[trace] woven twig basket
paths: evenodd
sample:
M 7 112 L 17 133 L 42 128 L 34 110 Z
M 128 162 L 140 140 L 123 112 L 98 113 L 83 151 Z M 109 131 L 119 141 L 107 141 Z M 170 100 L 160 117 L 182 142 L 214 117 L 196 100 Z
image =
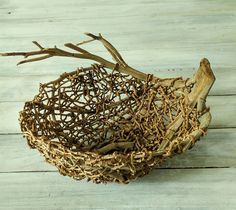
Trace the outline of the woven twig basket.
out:
M 200 67 L 192 79 L 172 78 L 162 79 L 136 70 L 127 65 L 116 49 L 105 39 L 100 35 L 86 34 L 93 39 L 75 45 L 70 43 L 64 45 L 72 49 L 77 53 L 70 52 L 56 48 L 45 48 L 34 42 L 40 49 L 38 51 L 5 53 L 0 55 L 7 56 L 23 55 L 27 57 L 40 54 L 40 57 L 23 60 L 19 64 L 41 60 L 54 56 L 63 56 L 94 60 L 98 63 L 86 68 L 80 68 L 73 72 L 63 74 L 56 80 L 40 85 L 39 94 L 35 96 L 33 100 L 25 103 L 24 109 L 20 113 L 20 121 L 21 129 L 28 141 L 29 147 L 38 149 L 44 156 L 46 161 L 57 167 L 60 173 L 80 180 L 86 178 L 96 183 L 109 182 L 127 183 L 132 180 L 147 174 L 155 167 L 159 166 L 169 157 L 183 152 L 192 147 L 201 135 L 205 134 L 211 119 L 209 109 L 205 104 L 206 98 L 215 79 L 208 60 L 204 58 L 200 63 Z M 106 60 L 79 47 L 80 45 L 94 40 L 100 40 L 116 62 L 114 63 Z

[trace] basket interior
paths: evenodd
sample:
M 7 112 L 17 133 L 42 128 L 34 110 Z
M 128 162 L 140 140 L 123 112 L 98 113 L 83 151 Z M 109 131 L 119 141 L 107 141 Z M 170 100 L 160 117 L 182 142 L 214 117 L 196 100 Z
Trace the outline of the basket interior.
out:
M 186 96 L 191 90 L 192 86 L 187 86 L 180 88 L 176 88 L 172 86 L 164 87 L 160 85 L 151 83 L 149 80 L 142 81 L 131 76 L 115 71 L 109 72 L 104 68 L 94 64 L 92 68 L 84 69 L 79 69 L 72 73 L 66 73 L 62 75 L 57 80 L 41 85 L 38 93 L 32 101 L 25 103 L 24 109 L 21 113 L 22 117 L 21 125 L 22 131 L 30 130 L 37 137 L 43 136 L 52 141 L 58 141 L 66 147 L 74 151 L 96 151 L 101 153 L 124 152 L 131 150 L 137 151 L 146 150 L 157 150 L 164 138 L 169 125 L 172 123 L 179 114 L 183 115 L 185 120 L 175 135 L 176 138 L 183 139 L 199 126 L 197 112 L 195 108 L 191 109 L 187 106 L 187 100 Z

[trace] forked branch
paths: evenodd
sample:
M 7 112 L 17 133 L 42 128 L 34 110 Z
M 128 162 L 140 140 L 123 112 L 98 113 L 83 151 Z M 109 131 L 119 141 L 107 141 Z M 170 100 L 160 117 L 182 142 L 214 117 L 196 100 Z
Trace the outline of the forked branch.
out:
M 65 46 L 75 51 L 76 51 L 76 53 L 60 49 L 55 46 L 54 48 L 45 48 L 37 42 L 35 41 L 32 42 L 40 49 L 36 51 L 24 52 L 17 52 L 1 53 L 0 55 L 3 56 L 23 56 L 27 59 L 25 59 L 21 61 L 16 65 L 19 65 L 25 63 L 33 62 L 47 59 L 48 58 L 55 56 L 68 57 L 72 57 L 82 59 L 86 59 L 95 61 L 103 65 L 103 66 L 112 70 L 116 70 L 133 76 L 137 78 L 142 80 L 146 80 L 147 79 L 147 75 L 127 65 L 126 63 L 120 54 L 111 43 L 110 43 L 99 34 L 99 36 L 90 33 L 86 33 L 86 35 L 92 38 L 91 40 L 85 41 L 76 45 L 71 43 L 66 43 Z M 111 55 L 112 57 L 116 62 L 116 63 L 111 62 L 95 54 L 93 54 L 78 46 L 89 42 L 97 40 L 100 41 L 107 50 Z M 31 56 L 38 56 L 36 57 L 30 58 L 28 57 L 33 57 Z
M 95 40 L 99 40 L 104 46 L 112 56 L 115 61 L 119 64 L 125 67 L 128 66 L 119 53 L 113 46 L 112 44 L 107 41 L 107 40 L 103 38 L 101 34 L 99 32 L 99 36 L 96 36 L 90 33 L 86 33 L 86 35 L 91 37 Z

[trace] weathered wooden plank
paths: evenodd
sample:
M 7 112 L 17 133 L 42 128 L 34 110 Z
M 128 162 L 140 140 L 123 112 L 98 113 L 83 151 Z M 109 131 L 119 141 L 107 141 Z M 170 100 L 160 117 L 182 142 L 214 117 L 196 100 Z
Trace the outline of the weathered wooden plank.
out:
M 170 169 L 156 170 L 151 174 L 128 185 L 109 184 L 105 185 L 97 185 L 90 183 L 82 182 L 77 182 L 69 178 L 61 176 L 56 173 L 1 173 L 0 178 L 1 194 L 0 198 L 1 206 L 0 208 L 5 210 L 20 209 L 42 209 L 46 210 L 61 209 L 151 209 L 207 209 L 211 210 L 222 209 L 230 210 L 235 209 L 236 202 L 235 198 L 236 188 L 235 175 L 236 171 L 235 167 L 230 169 Z
M 27 76 L 19 74 L 18 76 L 0 76 L 0 101 L 19 101 L 23 102 L 27 100 L 30 100 L 38 93 L 39 83 L 45 83 L 54 80 L 60 76 L 58 75 L 49 75 Z M 215 83 L 210 92 L 210 95 L 227 95 L 236 94 L 236 85 L 235 80 L 236 70 L 230 68 L 220 69 L 218 68 L 213 70 L 215 74 L 217 79 Z M 167 69 L 163 70 L 157 70 L 151 71 L 156 75 L 162 78 L 167 77 L 177 77 L 182 76 L 185 78 L 192 77 L 196 70 L 196 69 Z M 14 66 L 12 70 L 14 72 Z M 40 69 L 38 73 L 40 74 Z M 60 74 L 64 73 L 62 71 Z
M 136 55 L 141 51 L 143 61 L 153 55 L 154 52 L 156 62 L 157 61 L 162 60 L 162 57 L 166 58 L 166 51 L 169 51 L 171 57 L 174 51 L 180 52 L 174 55 L 179 59 L 183 59 L 193 55 L 198 56 L 211 56 L 213 60 L 217 56 L 218 58 L 225 57 L 228 61 L 232 61 L 224 53 L 228 54 L 231 51 L 235 51 L 235 40 L 234 31 L 235 23 L 230 28 L 228 23 L 226 21 L 226 26 L 206 24 L 195 24 L 191 22 L 187 25 L 183 25 L 180 19 L 180 24 L 172 25 L 165 21 L 162 26 L 158 26 L 159 31 L 151 26 L 156 22 L 150 23 L 148 30 L 144 30 L 140 31 L 140 23 L 133 24 L 132 27 L 137 28 L 137 32 L 131 28 L 124 29 L 120 32 L 110 28 L 109 23 L 105 23 L 104 27 L 94 28 L 93 26 L 77 31 L 77 28 L 73 28 L 77 32 L 71 31 L 70 33 L 66 32 L 66 34 L 57 33 L 46 29 L 46 27 L 50 28 L 50 25 L 46 24 L 45 29 L 49 34 L 39 34 L 38 30 L 40 30 L 37 24 L 27 24 L 22 26 L 18 26 L 20 23 L 6 24 L 9 28 L 4 29 L 4 36 L 1 38 L 2 30 L 0 33 L 1 51 L 24 50 L 36 49 L 34 45 L 30 42 L 36 40 L 46 47 L 54 46 L 55 44 L 62 47 L 64 43 L 70 42 L 77 43 L 89 38 L 82 34 L 87 31 L 97 33 L 101 33 L 119 49 L 126 59 L 127 57 L 133 54 Z M 95 42 L 82 46 L 97 53 L 106 51 L 103 47 L 96 42 Z M 214 62 L 221 64 L 229 65 L 227 62 L 223 63 L 223 59 L 215 59 Z M 23 34 L 16 35 L 20 31 L 18 27 L 24 28 Z M 197 34 L 199 28 L 205 31 L 201 34 Z M 173 33 L 168 32 L 176 27 Z M 125 23 L 118 24 L 121 28 Z M 106 33 L 106 28 L 110 29 L 110 31 Z M 82 23 L 78 21 L 79 27 Z M 3 28 L 5 28 L 3 24 L 0 23 Z M 131 52 L 129 52 L 134 50 L 135 54 Z
M 213 117 L 210 128 L 227 128 L 236 127 L 236 115 L 233 113 L 236 113 L 236 98 L 233 94 L 233 96 L 209 96 L 207 99 L 207 106 L 208 104 L 211 108 L 211 112 Z M 0 102 L 0 133 L 19 133 L 20 131 L 18 121 L 18 116 L 20 115 L 17 113 L 23 109 L 24 102 Z
M 201 138 L 201 140 L 190 150 L 186 153 L 176 156 L 166 162 L 162 167 L 171 168 L 183 168 L 200 167 L 198 168 L 205 167 L 236 167 L 236 156 L 236 147 L 233 145 L 236 144 L 236 129 L 209 129 L 207 136 Z
M 35 6 L 31 1 L 25 1 L 23 5 L 19 5 L 16 0 L 2 1 L 2 9 L 0 15 L 0 22 L 1 26 L 0 37 L 1 50 L 15 50 L 32 49 L 29 42 L 33 40 L 38 40 L 47 46 L 52 46 L 55 44 L 62 44 L 69 41 L 76 42 L 80 41 L 84 37 L 80 34 L 85 31 L 91 31 L 96 33 L 101 32 L 111 40 L 118 48 L 130 64 L 149 72 L 154 70 L 154 68 L 190 68 L 197 67 L 199 60 L 203 57 L 208 57 L 214 66 L 225 71 L 224 67 L 232 67 L 233 71 L 236 68 L 234 58 L 236 42 L 235 30 L 236 20 L 235 12 L 236 5 L 234 1 L 227 1 L 227 3 L 221 0 L 213 2 L 203 1 L 197 2 L 193 0 L 189 1 L 167 1 L 163 2 L 155 1 L 123 1 L 119 4 L 110 2 L 106 0 L 98 3 L 82 1 L 72 1 L 64 3 L 54 0 L 49 3 L 45 0 L 41 2 L 39 6 Z M 24 68 L 24 74 L 33 74 L 46 73 L 69 70 L 73 70 L 77 65 L 74 61 L 66 61 L 50 61 L 42 62 L 39 66 L 32 64 Z M 17 59 L 11 59 L 5 62 L 1 62 L 1 68 L 0 75 L 13 75 L 12 64 Z M 96 52 L 100 51 L 103 56 L 104 50 L 98 45 L 93 45 L 87 49 L 91 49 Z M 40 5 L 47 5 L 46 9 Z M 81 61 L 78 65 L 85 65 Z M 97 21 L 91 21 L 92 18 Z
M 183 154 L 175 156 L 167 161 L 161 168 L 193 168 L 216 167 L 236 167 L 236 129 L 210 129 L 207 136 L 203 138 L 196 144 L 194 148 Z M 33 150 L 29 148 L 27 144 L 25 139 L 20 135 L 0 135 L 0 157 L 1 163 L 0 172 L 7 172 L 30 171 L 56 171 L 56 168 L 50 165 L 45 162 L 43 157 L 40 156 L 37 150 Z
M 228 0 L 227 3 L 222 0 L 218 0 L 213 2 L 209 1 L 199 1 L 197 2 L 193 0 L 173 1 L 153 1 L 131 0 L 128 1 L 122 0 L 118 2 L 111 2 L 107 0 L 93 2 L 84 0 L 77 1 L 75 0 L 71 0 L 67 2 L 52 0 L 48 3 L 46 0 L 42 0 L 39 2 L 33 2 L 29 0 L 25 0 L 24 5 L 19 5 L 18 1 L 16 0 L 5 1 L 1 0 L 1 3 L 0 7 L 2 11 L 6 11 L 1 14 L 3 17 L 8 15 L 9 10 L 16 11 L 16 17 L 20 19 L 24 19 L 34 17 L 31 21 L 51 18 L 53 17 L 60 20 L 63 19 L 71 19 L 71 16 L 78 18 L 78 14 L 87 19 L 93 19 L 98 17 L 102 18 L 111 17 L 119 17 L 123 14 L 127 16 L 154 16 L 158 14 L 161 16 L 167 16 L 165 15 L 175 16 L 214 15 L 220 14 L 224 15 L 234 13 L 235 2 L 232 0 Z M 45 10 L 45 5 L 47 6 L 47 10 Z M 117 8 L 112 10 L 113 6 Z M 181 12 L 178 11 L 181 7 Z M 98 13 L 94 13 L 95 10 Z M 49 12 L 50 9 L 54 9 L 52 10 Z M 57 9 L 55 10 L 55 5 Z M 34 10 L 37 8 L 37 11 Z M 68 10 L 70 11 L 68 14 Z
M 188 26 L 192 25 L 191 30 L 193 34 L 196 29 L 193 24 L 197 24 L 202 28 L 208 25 L 208 32 L 195 34 L 195 37 L 203 37 L 212 41 L 212 39 L 205 35 L 212 29 L 223 27 L 232 29 L 230 26 L 235 24 L 234 19 L 236 4 L 232 1 L 225 3 L 223 0 L 215 2 L 201 1 L 197 3 L 194 0 L 190 1 L 177 1 L 153 2 L 147 1 L 143 2 L 129 1 L 121 1 L 119 4 L 106 1 L 95 3 L 79 1 L 72 1 L 64 3 L 54 0 L 49 3 L 45 0 L 38 5 L 29 1 L 25 1 L 23 5 L 19 5 L 17 1 L 6 1 L 1 15 L 1 24 L 8 29 L 3 35 L 10 32 L 17 31 L 11 35 L 19 37 L 26 34 L 24 30 L 19 30 L 20 27 L 29 31 L 28 36 L 33 33 L 38 34 L 38 36 L 50 34 L 59 34 L 63 36 L 69 32 L 75 36 L 79 32 L 83 31 L 86 28 L 92 28 L 92 30 L 102 29 L 109 32 L 114 31 L 120 32 L 125 31 L 136 32 L 147 31 L 158 31 L 162 32 L 161 27 L 169 27 L 169 36 L 176 36 L 174 32 L 186 25 Z M 49 26 L 53 27 L 53 30 L 46 30 Z M 33 27 L 29 29 L 28 24 L 31 23 Z M 65 27 L 69 25 L 76 25 L 76 27 Z M 211 33 L 213 37 L 219 34 Z M 67 24 L 62 28 L 61 23 Z M 15 29 L 12 25 L 16 22 Z M 224 29 L 219 32 L 224 34 Z M 187 36 L 189 35 L 183 32 L 183 35 Z M 46 9 L 43 5 L 47 4 Z M 41 27 L 37 27 L 39 23 Z M 90 21 L 94 19 L 95 21 Z
M 52 171 L 56 171 L 56 168 L 46 163 L 44 159 L 39 153 L 37 150 L 30 149 L 28 145 L 27 144 L 26 139 L 23 138 L 23 136 L 18 134 L 19 135 L 0 135 L 0 157 L 1 163 L 0 172 L 5 172 L 26 171 L 48 171 L 48 170 Z

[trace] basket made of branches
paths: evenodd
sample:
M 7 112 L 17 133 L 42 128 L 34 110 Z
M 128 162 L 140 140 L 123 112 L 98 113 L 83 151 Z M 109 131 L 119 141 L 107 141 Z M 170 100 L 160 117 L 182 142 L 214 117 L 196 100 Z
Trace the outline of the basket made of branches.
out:
M 88 59 L 98 62 L 87 68 L 80 68 L 75 71 L 63 74 L 56 80 L 40 85 L 39 93 L 32 100 L 25 103 L 24 109 L 20 113 L 20 124 L 22 132 L 27 139 L 30 147 L 40 151 L 48 162 L 57 167 L 60 173 L 79 180 L 86 178 L 96 183 L 109 182 L 127 183 L 132 180 L 147 174 L 155 167 L 159 167 L 166 159 L 176 154 L 180 154 L 192 147 L 201 135 L 205 134 L 211 119 L 209 109 L 205 104 L 208 93 L 215 80 L 210 64 L 206 58 L 202 59 L 198 70 L 192 79 L 174 78 L 161 79 L 153 75 L 143 73 L 129 66 L 114 47 L 100 35 L 87 34 L 91 39 L 75 45 L 70 43 L 64 45 L 76 52 L 71 52 L 56 48 L 45 48 L 36 42 L 32 42 L 39 47 L 39 51 L 4 53 L 0 55 L 5 56 L 15 56 L 20 55 L 26 57 L 19 64 L 41 60 L 56 56 L 72 57 L 82 59 Z M 101 42 L 114 59 L 114 63 L 81 48 L 80 45 L 93 41 L 97 40 Z M 35 55 L 36 57 L 28 58 Z

